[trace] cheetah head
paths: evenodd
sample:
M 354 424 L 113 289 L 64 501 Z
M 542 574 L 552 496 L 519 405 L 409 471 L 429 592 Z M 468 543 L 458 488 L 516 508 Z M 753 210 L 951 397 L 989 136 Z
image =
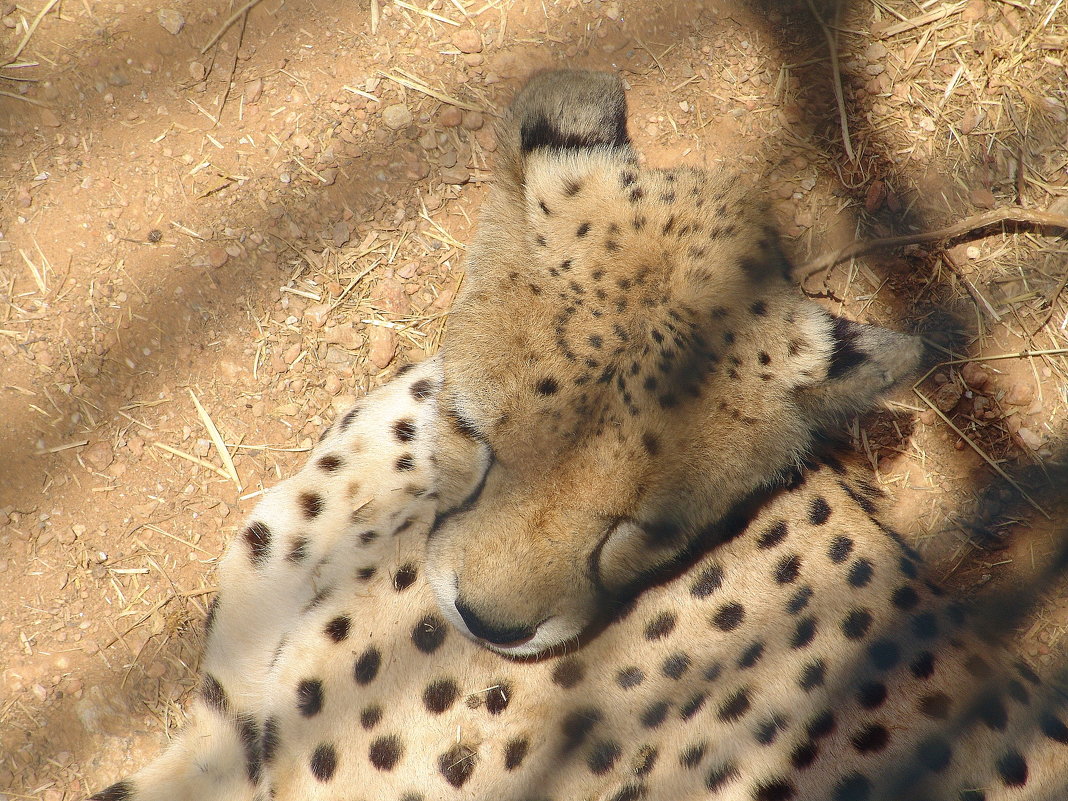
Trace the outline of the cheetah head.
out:
M 428 576 L 444 615 L 463 632 L 502 653 L 525 656 L 547 652 L 577 637 L 617 599 L 699 543 L 711 543 L 730 508 L 798 463 L 822 428 L 843 416 L 870 408 L 883 393 L 916 368 L 922 350 L 916 338 L 835 318 L 797 292 L 774 229 L 736 176 L 693 169 L 659 170 L 640 168 L 626 132 L 626 105 L 620 80 L 610 74 L 564 71 L 539 74 L 517 97 L 499 129 L 501 160 L 470 256 L 466 286 L 450 319 L 435 453 L 441 478 L 439 516 L 428 545 Z

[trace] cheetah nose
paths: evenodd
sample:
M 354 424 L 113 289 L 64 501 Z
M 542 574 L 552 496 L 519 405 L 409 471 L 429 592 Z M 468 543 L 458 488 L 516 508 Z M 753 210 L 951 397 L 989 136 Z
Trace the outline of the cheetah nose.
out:
M 481 618 L 462 599 L 457 598 L 454 603 L 458 612 L 472 634 L 476 637 L 492 644 L 506 647 L 520 645 L 532 639 L 537 632 L 537 626 L 528 627 L 520 626 L 503 626 L 487 622 Z

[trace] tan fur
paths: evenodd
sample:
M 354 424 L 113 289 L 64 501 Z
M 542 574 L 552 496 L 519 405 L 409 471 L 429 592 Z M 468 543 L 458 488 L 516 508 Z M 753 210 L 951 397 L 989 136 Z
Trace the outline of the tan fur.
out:
M 975 639 L 962 609 L 925 578 L 923 564 L 879 520 L 877 499 L 860 474 L 830 458 L 819 464 L 799 463 L 820 425 L 872 402 L 916 363 L 918 345 L 909 337 L 839 322 L 797 296 L 778 271 L 739 270 L 741 259 L 779 260 L 760 212 L 730 180 L 694 171 L 640 171 L 618 133 L 619 85 L 612 77 L 565 72 L 538 78 L 518 100 L 504 131 L 504 177 L 486 211 L 445 353 L 400 376 L 334 424 L 303 470 L 267 495 L 222 562 L 201 691 L 190 724 L 159 761 L 94 797 L 103 801 L 453 801 L 683 801 L 712 798 L 741 801 L 1052 801 L 1068 797 L 1068 731 L 1057 693 L 995 647 Z M 672 404 L 617 384 L 577 383 L 592 347 L 605 366 L 630 361 L 609 339 L 622 326 L 631 351 L 691 319 L 718 354 L 715 363 L 676 358 L 661 389 L 695 387 Z M 475 642 L 455 604 L 473 598 L 480 616 L 505 630 L 541 623 L 531 640 L 494 648 L 541 658 L 516 660 Z M 581 277 L 585 300 L 606 282 L 633 279 L 647 266 L 646 283 L 629 286 L 627 309 L 594 315 L 595 304 L 559 296 Z M 685 256 L 697 232 L 675 239 L 663 229 L 674 212 L 676 225 L 735 226 L 736 234 L 710 238 L 706 256 Z M 640 209 L 653 233 L 622 232 L 635 206 L 619 194 L 639 184 L 651 193 Z M 683 560 L 630 602 L 620 589 L 672 558 Z M 606 257 L 601 238 L 574 244 L 573 226 L 589 220 L 588 238 L 619 224 L 619 250 Z M 697 211 L 702 195 L 730 202 L 724 214 Z M 652 346 L 640 355 L 636 382 L 659 360 Z M 577 308 L 558 338 L 555 316 L 570 303 Z M 572 258 L 570 279 L 549 272 L 561 258 Z M 562 146 L 522 150 L 540 135 Z M 547 376 L 558 382 L 549 395 L 536 389 Z M 557 130 L 541 124 L 542 113 L 555 115 Z

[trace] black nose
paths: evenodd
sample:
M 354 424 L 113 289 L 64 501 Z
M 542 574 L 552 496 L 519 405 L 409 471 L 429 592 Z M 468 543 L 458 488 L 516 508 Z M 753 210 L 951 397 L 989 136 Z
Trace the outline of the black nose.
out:
M 507 646 L 520 644 L 529 640 L 535 635 L 538 626 L 507 626 L 489 623 L 481 618 L 465 603 L 458 597 L 455 602 L 456 609 L 472 634 L 481 639 L 496 645 Z

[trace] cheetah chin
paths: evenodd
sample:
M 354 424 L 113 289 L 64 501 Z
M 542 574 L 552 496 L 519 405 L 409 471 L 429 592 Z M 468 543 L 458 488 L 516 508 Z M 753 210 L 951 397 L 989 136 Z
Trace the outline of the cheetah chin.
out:
M 94 796 L 95 801 L 1060 801 L 1068 797 L 1068 734 L 1062 693 L 976 631 L 967 608 L 929 580 L 922 560 L 881 519 L 881 495 L 860 466 L 812 447 L 833 422 L 874 405 L 922 357 L 918 339 L 836 318 L 799 295 L 768 215 L 739 180 L 725 173 L 640 167 L 627 137 L 622 87 L 614 75 L 554 71 L 537 76 L 516 98 L 500 129 L 500 159 L 442 354 L 399 373 L 332 424 L 301 471 L 267 493 L 223 558 L 208 621 L 201 684 L 185 728 L 156 761 Z

